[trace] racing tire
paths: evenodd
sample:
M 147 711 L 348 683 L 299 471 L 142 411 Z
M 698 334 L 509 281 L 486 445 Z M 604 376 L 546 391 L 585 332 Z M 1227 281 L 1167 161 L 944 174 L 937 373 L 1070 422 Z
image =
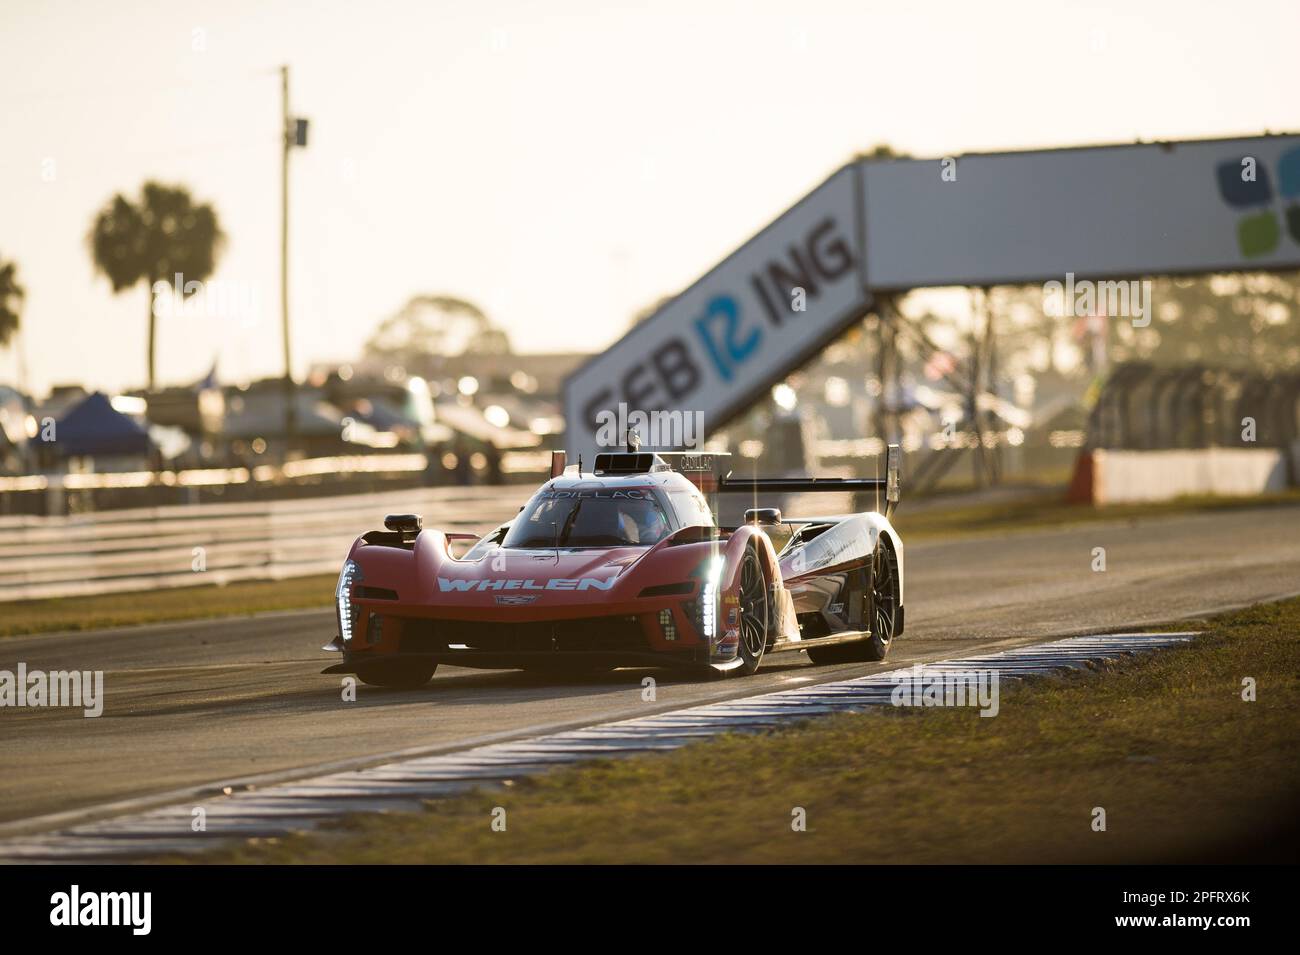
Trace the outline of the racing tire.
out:
M 369 662 L 358 667 L 357 676 L 365 685 L 392 689 L 411 690 L 423 687 L 430 681 L 436 670 L 437 664 L 432 662 L 390 660 Z
M 752 547 L 745 551 L 740 570 L 738 627 L 740 631 L 738 655 L 744 662 L 729 673 L 741 676 L 753 674 L 759 668 L 767 646 L 770 615 L 771 594 L 757 553 Z
M 894 636 L 898 629 L 900 600 L 897 561 L 892 546 L 882 536 L 873 555 L 872 572 L 870 576 L 869 617 L 871 634 L 869 638 L 849 643 L 819 648 L 811 647 L 806 650 L 810 659 L 815 664 L 882 661 L 886 658 Z

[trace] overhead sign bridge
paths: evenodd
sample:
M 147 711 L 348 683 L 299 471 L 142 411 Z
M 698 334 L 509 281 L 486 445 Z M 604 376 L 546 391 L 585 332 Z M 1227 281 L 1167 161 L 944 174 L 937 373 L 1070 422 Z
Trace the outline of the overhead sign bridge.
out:
M 1300 268 L 1300 135 L 1290 135 L 979 154 L 931 160 L 863 158 L 848 164 L 600 355 L 583 364 L 565 382 L 566 447 L 572 455 L 592 450 L 602 421 L 627 420 L 629 412 L 687 414 L 701 418 L 708 433 L 721 428 L 891 296 L 915 288 L 1117 279 L 1142 276 Z

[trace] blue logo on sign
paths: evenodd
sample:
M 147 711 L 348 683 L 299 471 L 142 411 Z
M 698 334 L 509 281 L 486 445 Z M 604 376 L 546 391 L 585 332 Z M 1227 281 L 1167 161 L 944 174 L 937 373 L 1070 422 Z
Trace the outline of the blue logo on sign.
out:
M 754 327 L 744 334 L 740 326 L 740 309 L 735 299 L 729 295 L 720 295 L 710 300 L 704 315 L 694 321 L 696 330 L 704 344 L 712 361 L 724 380 L 730 381 L 737 366 L 750 357 L 758 349 L 762 336 L 760 327 Z
M 1274 203 L 1277 197 L 1290 202 L 1284 212 L 1288 231 L 1296 242 L 1300 242 L 1300 204 L 1295 201 L 1300 195 L 1300 148 L 1294 148 L 1282 154 L 1277 163 L 1278 187 L 1275 193 L 1268 167 L 1253 162 L 1253 158 L 1231 159 L 1219 163 L 1216 168 L 1216 177 L 1220 196 L 1229 206 L 1243 213 L 1237 223 L 1238 244 L 1242 255 L 1249 258 L 1266 255 L 1275 251 L 1280 242 L 1282 233 Z M 1247 178 L 1245 171 L 1248 161 L 1255 174 Z

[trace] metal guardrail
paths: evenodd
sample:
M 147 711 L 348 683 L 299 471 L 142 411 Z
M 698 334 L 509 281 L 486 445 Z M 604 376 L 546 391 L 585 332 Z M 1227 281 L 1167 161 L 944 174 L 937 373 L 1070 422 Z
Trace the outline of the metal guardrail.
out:
M 513 515 L 527 490 L 510 486 L 420 489 L 300 500 L 142 508 L 62 517 L 0 516 L 0 601 L 135 591 L 259 579 L 273 580 L 336 571 L 356 535 L 381 526 L 385 513 L 402 511 L 423 513 L 427 526 L 484 532 Z

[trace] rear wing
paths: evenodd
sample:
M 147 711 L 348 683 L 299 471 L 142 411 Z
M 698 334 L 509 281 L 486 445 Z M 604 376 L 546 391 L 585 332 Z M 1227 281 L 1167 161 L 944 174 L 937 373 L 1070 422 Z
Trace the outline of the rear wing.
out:
M 721 492 L 765 493 L 846 492 L 872 492 L 883 495 L 885 500 L 884 515 L 889 518 L 900 499 L 901 475 L 901 447 L 895 444 L 887 445 L 885 478 L 749 478 L 733 476 L 729 468 L 730 454 L 726 452 L 640 451 L 635 441 L 631 439 L 628 452 L 601 452 L 595 456 L 594 475 L 618 475 L 674 471 L 688 478 L 702 492 L 711 496 Z M 551 478 L 564 474 L 566 463 L 565 452 L 556 451 L 552 453 Z M 715 512 L 717 498 L 712 498 Z
M 887 449 L 886 474 L 884 478 L 757 478 L 735 477 L 729 471 L 719 482 L 717 490 L 722 492 L 773 493 L 839 492 L 866 492 L 883 493 L 885 501 L 884 513 L 887 518 L 891 516 L 899 501 L 901 494 L 901 449 L 899 445 L 890 444 Z

